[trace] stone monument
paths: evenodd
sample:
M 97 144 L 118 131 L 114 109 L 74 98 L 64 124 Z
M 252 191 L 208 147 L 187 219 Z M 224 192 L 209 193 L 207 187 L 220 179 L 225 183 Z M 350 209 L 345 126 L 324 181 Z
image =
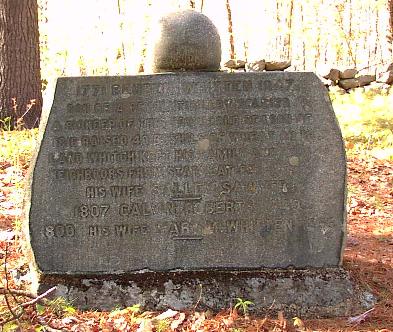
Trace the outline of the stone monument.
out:
M 139 76 L 59 78 L 52 109 L 44 126 L 42 139 L 31 174 L 31 194 L 27 206 L 30 243 L 38 278 L 39 291 L 57 284 L 57 295 L 65 296 L 82 308 L 110 309 L 116 306 L 138 304 L 151 309 L 192 307 L 198 302 L 200 306 L 217 310 L 228 307 L 236 297 L 253 300 L 256 314 L 270 307 L 298 315 L 344 315 L 356 308 L 361 294 L 340 267 L 345 239 L 346 162 L 342 138 L 328 95 L 318 78 L 312 73 L 222 73 L 217 71 L 220 61 L 220 40 L 216 28 L 203 14 L 187 11 L 163 17 L 160 25 L 161 33 L 156 45 L 154 67 L 160 74 Z

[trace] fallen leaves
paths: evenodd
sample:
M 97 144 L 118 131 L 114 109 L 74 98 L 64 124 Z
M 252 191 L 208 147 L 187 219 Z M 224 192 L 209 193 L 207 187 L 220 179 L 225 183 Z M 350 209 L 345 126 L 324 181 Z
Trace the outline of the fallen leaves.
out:
M 17 167 L 2 163 L 0 166 L 0 215 L 1 219 L 0 226 L 0 230 L 10 226 L 12 221 L 16 218 L 22 215 L 22 207 L 24 192 L 24 182 L 25 172 Z
M 367 289 L 378 297 L 378 302 L 375 309 L 347 321 L 353 324 L 362 324 L 362 328 L 373 329 L 374 325 L 393 329 L 393 194 L 393 162 L 371 158 L 367 159 L 353 158 L 348 161 L 348 182 L 349 186 L 348 215 L 348 243 L 344 256 L 344 264 L 354 278 Z

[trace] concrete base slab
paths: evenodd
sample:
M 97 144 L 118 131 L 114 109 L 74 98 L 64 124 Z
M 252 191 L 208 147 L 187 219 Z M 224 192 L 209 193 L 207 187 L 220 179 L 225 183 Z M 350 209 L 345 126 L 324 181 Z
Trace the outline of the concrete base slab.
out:
M 169 308 L 176 310 L 192 309 L 217 311 L 234 306 L 237 298 L 253 301 L 254 305 L 250 306 L 250 313 L 257 315 L 273 314 L 281 310 L 289 317 L 298 316 L 304 318 L 310 318 L 342 316 L 354 315 L 368 309 L 374 305 L 375 299 L 373 295 L 363 291 L 350 280 L 348 273 L 342 269 L 330 268 L 328 269 L 302 270 L 223 271 L 213 271 L 173 272 L 166 273 L 146 272 L 136 274 L 96 276 L 69 276 L 49 275 L 41 276 L 38 292 L 42 292 L 53 286 L 58 286 L 54 296 L 61 296 L 73 302 L 73 305 L 81 309 L 111 310 L 116 307 L 124 307 L 140 304 L 145 310 L 165 310 Z

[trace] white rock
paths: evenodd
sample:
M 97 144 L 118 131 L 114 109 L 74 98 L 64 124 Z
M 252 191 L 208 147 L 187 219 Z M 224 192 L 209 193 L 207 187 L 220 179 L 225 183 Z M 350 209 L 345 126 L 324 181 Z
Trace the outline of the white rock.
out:
M 15 233 L 14 231 L 0 230 L 0 242 L 5 242 L 10 241 L 15 237 Z

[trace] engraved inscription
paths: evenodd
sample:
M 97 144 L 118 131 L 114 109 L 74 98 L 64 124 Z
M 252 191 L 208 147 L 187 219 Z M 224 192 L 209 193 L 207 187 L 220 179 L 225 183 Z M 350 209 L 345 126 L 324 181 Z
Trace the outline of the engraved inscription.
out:
M 76 206 L 75 206 L 73 210 L 73 216 L 80 218 L 104 218 L 107 214 L 110 208 L 110 205 L 106 204 L 98 205 L 92 204 L 90 205 L 84 204 Z
M 90 225 L 88 228 L 88 236 L 91 237 L 107 237 L 111 235 L 110 228 L 109 226 L 94 225 Z
M 49 225 L 45 226 L 44 231 L 44 236 L 47 238 L 59 238 L 70 237 L 74 237 L 76 232 L 75 230 L 75 226 L 72 224 L 57 224 L 55 225 Z
M 77 164 L 82 164 L 83 160 L 83 156 L 81 152 L 67 151 L 61 151 L 57 152 L 57 151 L 50 154 L 49 155 L 49 163 L 52 164 L 68 165 Z
M 41 261 L 58 259 L 53 253 L 61 252 L 59 270 L 85 272 L 119 271 L 132 272 L 147 268 L 157 272 L 174 269 L 257 268 L 294 266 L 298 268 L 337 264 L 322 260 L 324 252 L 340 252 L 333 247 L 343 233 L 334 229 L 343 214 L 338 198 L 340 166 L 341 159 L 332 157 L 340 154 L 341 145 L 330 107 L 318 104 L 317 92 L 309 93 L 320 83 L 312 79 L 301 82 L 289 73 L 276 73 L 227 75 L 222 73 L 186 73 L 121 77 L 59 78 L 59 87 L 39 155 L 39 171 L 34 173 L 33 193 L 40 192 L 41 202 L 33 202 L 31 217 L 40 221 L 31 232 L 36 247 L 41 248 Z M 96 251 L 103 257 L 70 266 L 62 256 L 71 256 L 73 250 L 80 256 Z M 183 60 L 190 63 L 195 61 L 191 52 Z M 46 253 L 43 243 L 49 243 L 51 255 Z M 48 272 L 55 264 L 51 260 L 45 268 Z M 50 202 L 48 207 L 42 208 L 42 201 Z M 333 185 L 329 178 L 337 179 Z
M 255 221 L 250 220 L 238 219 L 229 219 L 222 221 L 223 220 L 215 221 L 207 221 L 205 231 L 207 234 L 214 233 L 223 233 L 227 234 L 234 233 L 251 233 L 255 232 Z
M 136 224 L 134 225 L 115 225 L 114 227 L 114 231 L 117 237 L 141 236 L 146 235 L 150 233 L 150 229 L 148 225 L 146 224 Z
M 78 85 L 76 91 L 76 96 L 82 96 L 86 97 L 88 96 L 93 97 L 102 96 L 106 95 L 106 87 L 105 85 L 91 84 L 85 84 L 83 85 Z

